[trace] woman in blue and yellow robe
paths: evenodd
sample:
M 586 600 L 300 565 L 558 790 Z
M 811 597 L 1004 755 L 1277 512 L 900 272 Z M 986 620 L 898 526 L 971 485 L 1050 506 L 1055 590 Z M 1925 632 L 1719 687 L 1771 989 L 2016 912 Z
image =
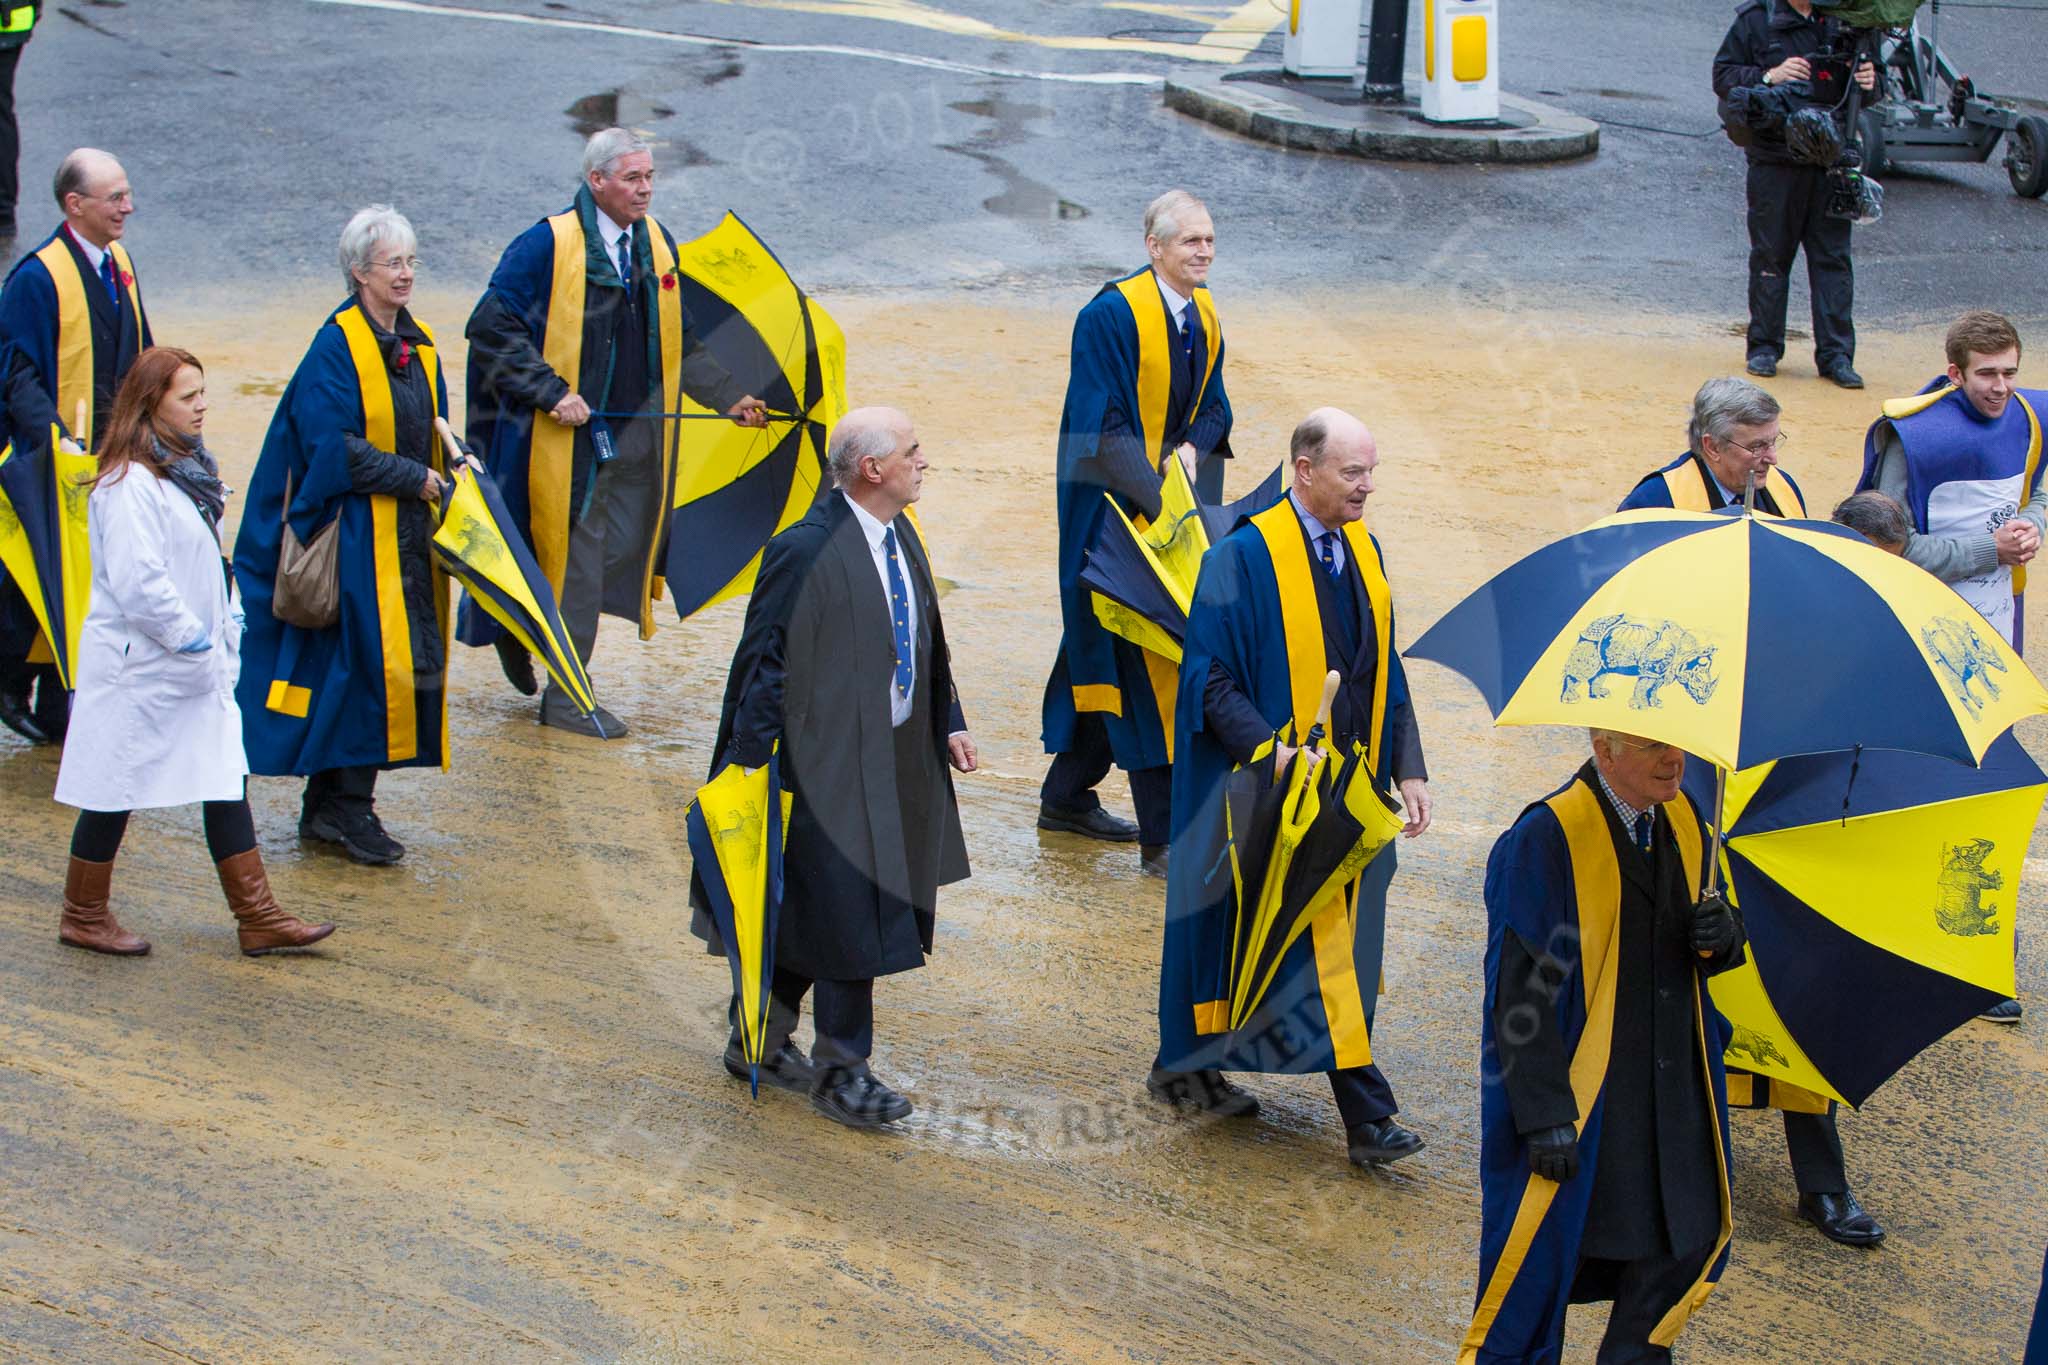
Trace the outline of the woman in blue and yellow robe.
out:
M 233 563 L 248 612 L 239 694 L 252 773 L 308 776 L 300 835 L 338 844 L 360 863 L 394 862 L 405 850 L 383 830 L 374 808 L 374 783 L 379 769 L 448 765 L 445 681 L 450 620 L 448 582 L 434 562 L 431 542 L 436 518 L 429 491 L 439 484 L 445 461 L 433 419 L 447 415 L 447 391 L 432 335 L 400 305 L 389 327 L 373 322 L 374 301 L 360 296 L 342 305 L 324 322 L 281 399 L 251 480 Z M 340 610 L 335 624 L 315 630 L 285 623 L 271 612 L 285 518 L 302 544 L 338 523 Z M 383 289 L 386 266 L 409 261 L 411 232 L 377 244 L 358 295 Z

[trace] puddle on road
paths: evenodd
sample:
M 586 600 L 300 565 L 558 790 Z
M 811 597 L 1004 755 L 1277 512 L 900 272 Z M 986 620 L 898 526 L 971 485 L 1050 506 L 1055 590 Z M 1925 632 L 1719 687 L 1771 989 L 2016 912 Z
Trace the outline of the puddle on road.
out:
M 978 161 L 1002 182 L 1004 191 L 983 201 L 984 208 L 997 215 L 1021 221 L 1049 222 L 1077 220 L 1089 216 L 1088 208 L 1059 194 L 1054 188 L 1025 176 L 1014 164 L 989 150 L 1021 143 L 1030 137 L 1029 122 L 1051 117 L 1053 110 L 1045 105 L 1011 102 L 996 95 L 985 99 L 952 103 L 952 110 L 991 121 L 992 126 L 981 129 L 963 143 L 942 144 L 942 149 Z
M 586 138 L 608 127 L 633 125 L 649 121 L 672 117 L 676 110 L 633 95 L 620 88 L 584 96 L 572 103 L 564 112 L 577 132 Z

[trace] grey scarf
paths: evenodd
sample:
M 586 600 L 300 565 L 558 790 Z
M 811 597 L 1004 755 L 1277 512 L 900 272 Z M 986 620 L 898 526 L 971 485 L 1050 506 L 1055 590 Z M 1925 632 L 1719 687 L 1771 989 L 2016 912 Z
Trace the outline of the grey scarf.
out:
M 217 461 L 205 447 L 202 440 L 195 436 L 189 449 L 181 449 L 156 440 L 156 451 L 159 464 L 165 475 L 189 496 L 211 529 L 218 535 L 226 498 L 230 491 L 219 478 Z

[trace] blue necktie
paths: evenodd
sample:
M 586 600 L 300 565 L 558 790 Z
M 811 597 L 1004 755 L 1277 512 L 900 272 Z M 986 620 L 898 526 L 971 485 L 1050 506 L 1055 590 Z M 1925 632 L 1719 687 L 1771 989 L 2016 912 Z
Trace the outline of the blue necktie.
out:
M 102 254 L 99 270 L 100 276 L 107 290 L 110 300 L 118 306 L 120 297 L 111 251 Z
M 1652 852 L 1652 815 L 1648 811 L 1637 815 L 1634 825 L 1634 837 L 1639 848 L 1646 856 Z
M 894 685 L 899 695 L 909 697 L 913 680 L 914 648 L 907 590 L 897 550 L 897 542 L 893 527 L 887 527 L 884 536 L 895 658 Z
M 1340 572 L 1335 553 L 1336 531 L 1325 531 L 1316 538 L 1320 561 L 1327 574 L 1334 578 L 1338 577 Z
M 632 260 L 630 232 L 622 232 L 618 240 L 618 272 L 620 281 L 627 291 L 630 303 L 632 296 Z

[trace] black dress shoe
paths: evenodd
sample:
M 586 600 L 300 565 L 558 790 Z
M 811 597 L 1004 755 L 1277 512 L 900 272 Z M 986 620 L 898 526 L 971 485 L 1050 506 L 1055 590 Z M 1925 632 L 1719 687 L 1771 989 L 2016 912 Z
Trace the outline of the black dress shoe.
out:
M 1864 389 L 1864 381 L 1848 362 L 1844 361 L 1834 364 L 1823 371 L 1823 376 L 1843 389 L 1856 390 Z
M 1142 873 L 1162 879 L 1168 878 L 1168 865 L 1169 845 L 1141 845 L 1141 855 L 1140 864 Z
M 793 1042 L 785 1042 L 779 1049 L 763 1058 L 759 1071 L 761 1084 L 795 1092 L 809 1092 L 816 1078 L 813 1063 Z M 723 1055 L 723 1064 L 726 1071 L 736 1079 L 752 1082 L 752 1069 L 738 1040 L 731 1040 Z
M 36 722 L 31 712 L 27 697 L 0 691 L 0 723 L 34 744 L 52 743 L 52 738 Z
M 1875 1247 L 1885 1239 L 1886 1233 L 1880 1224 L 1860 1206 L 1853 1193 L 1802 1193 L 1799 1202 L 1799 1214 L 1816 1225 L 1823 1234 L 1835 1242 L 1856 1247 Z
M 876 1079 L 866 1068 L 857 1071 L 842 1069 L 818 1070 L 810 1093 L 813 1109 L 845 1126 L 863 1129 L 879 1127 L 908 1117 L 913 1111 L 912 1102 Z
M 1153 1068 L 1146 1080 L 1146 1088 L 1152 1096 L 1177 1108 L 1188 1107 L 1200 1112 L 1227 1118 L 1252 1118 L 1260 1112 L 1259 1102 L 1254 1095 L 1230 1082 L 1219 1070 L 1176 1072 Z
M 1358 1165 L 1391 1163 L 1410 1155 L 1426 1146 L 1420 1136 L 1390 1117 L 1385 1119 L 1366 1122 L 1347 1129 L 1348 1156 L 1351 1162 Z
M 1759 377 L 1775 377 L 1777 370 L 1776 357 L 1768 351 L 1761 350 L 1750 353 L 1747 358 L 1746 367 L 1748 374 Z
M 1042 804 L 1036 827 L 1042 830 L 1073 833 L 1103 841 L 1125 843 L 1138 841 L 1139 831 L 1137 824 L 1113 815 L 1101 807 L 1079 812 L 1060 811 Z
M 1991 1006 L 1980 1013 L 1979 1019 L 2015 1026 L 2021 1022 L 2023 1015 L 2023 1007 L 2017 999 L 2007 999 Z
M 590 716 L 583 715 L 565 702 L 559 705 L 551 705 L 544 699 L 539 716 L 539 724 L 590 738 L 609 740 L 623 738 L 628 732 L 628 726 L 602 706 L 597 707 Z
M 508 634 L 500 634 L 494 643 L 501 667 L 507 679 L 516 690 L 526 696 L 534 696 L 539 688 L 531 654 L 518 641 Z

